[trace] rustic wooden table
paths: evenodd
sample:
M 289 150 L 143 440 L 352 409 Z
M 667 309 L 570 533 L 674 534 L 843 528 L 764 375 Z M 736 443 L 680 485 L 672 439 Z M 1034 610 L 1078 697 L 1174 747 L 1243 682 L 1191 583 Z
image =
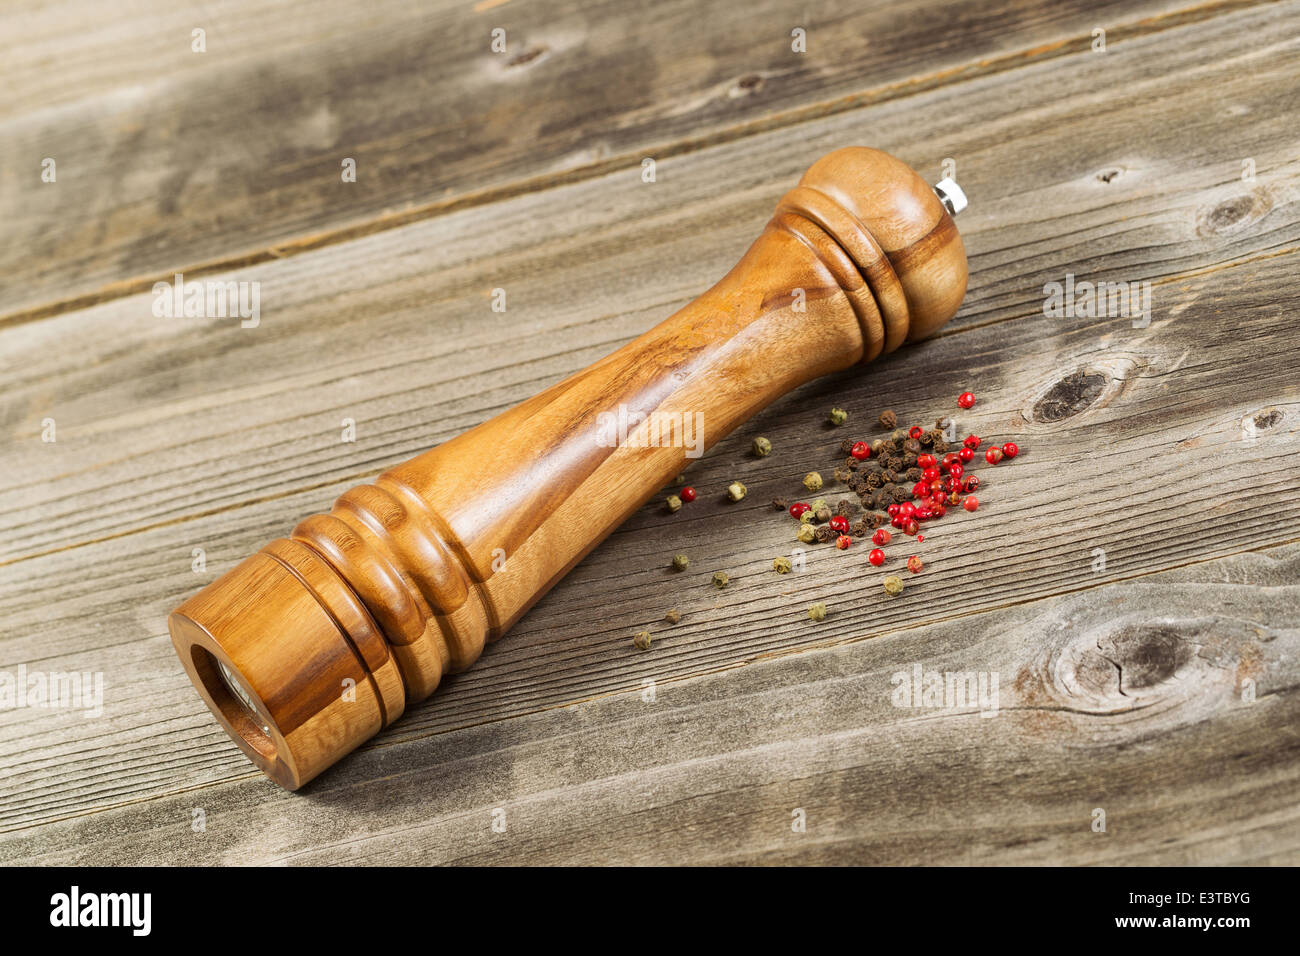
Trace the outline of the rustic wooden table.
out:
M 103 5 L 65 0 L 5 14 L 0 115 L 0 408 L 0 674 L 101 673 L 103 714 L 33 706 L 0 709 L 0 861 L 18 863 L 778 863 L 1300 863 L 1300 401 L 1296 315 L 1300 233 L 1300 3 L 1038 0 L 592 4 L 547 0 L 313 2 Z M 251 767 L 204 708 L 173 655 L 164 618 L 180 600 L 353 484 L 486 418 L 592 361 L 683 305 L 727 270 L 812 159 L 848 143 L 883 147 L 937 181 L 949 159 L 973 203 L 960 219 L 973 273 L 965 306 L 938 338 L 791 395 L 692 466 L 701 500 L 674 516 L 648 503 L 465 674 L 299 794 L 284 793 Z M 811 551 L 804 572 L 779 577 L 766 569 L 790 544 L 790 524 L 769 508 L 816 462 L 830 467 L 843 434 L 820 424 L 835 403 L 864 425 L 884 407 L 932 421 L 968 386 L 982 398 L 960 426 L 1024 446 L 1013 466 L 990 471 L 981 511 L 938 526 L 918 551 L 929 564 L 898 601 L 886 598 L 864 552 Z M 152 285 L 173 275 L 260 283 L 260 321 L 155 317 Z M 915 669 L 998 675 L 1000 709 L 895 707 L 891 677 Z M 1075 280 L 1150 282 L 1150 324 L 1118 315 L 1045 317 L 1045 287 Z M 736 476 L 751 490 L 738 507 L 716 501 Z M 657 638 L 648 654 L 632 648 L 631 633 L 650 625 Z M 757 433 L 776 447 L 764 461 L 744 454 Z M 666 570 L 676 551 L 689 552 L 699 573 Z M 803 613 L 817 599 L 831 608 L 820 625 Z M 656 624 L 670 605 L 685 615 L 675 629 Z M 723 593 L 708 584 L 719 567 L 734 579 Z

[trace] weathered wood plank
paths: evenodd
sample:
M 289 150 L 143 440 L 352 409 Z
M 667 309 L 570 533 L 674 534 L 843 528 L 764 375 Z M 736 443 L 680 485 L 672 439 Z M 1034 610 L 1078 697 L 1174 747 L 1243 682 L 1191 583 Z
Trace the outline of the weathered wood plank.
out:
M 0 332 L 4 440 L 0 445 L 0 560 L 9 560 L 362 477 L 453 435 L 597 358 L 694 296 L 730 267 L 788 185 L 821 152 L 866 137 L 923 167 L 949 154 L 976 202 L 961 221 L 973 262 L 971 292 L 954 329 L 1038 314 L 1044 282 L 1075 272 L 1099 278 L 1154 281 L 1296 247 L 1300 164 L 1288 148 L 1289 125 L 1300 103 L 1300 47 L 1293 34 L 1297 5 L 1240 14 L 1066 61 L 1063 69 L 1038 66 L 808 124 L 797 138 L 780 131 L 663 163 L 656 185 L 626 172 L 454 214 L 306 255 L 227 274 L 230 279 L 261 282 L 264 316 L 259 329 L 241 329 L 231 320 L 158 320 L 148 294 Z M 344 416 L 361 424 L 357 446 L 337 441 Z M 52 446 L 38 440 L 45 417 L 55 418 L 61 440 Z M 507 289 L 509 312 L 490 311 L 490 289 Z M 1256 182 L 1240 181 L 1242 156 L 1256 162 Z
M 878 375 L 846 375 L 814 384 L 776 406 L 691 468 L 702 499 L 673 516 L 651 502 L 575 570 L 468 673 L 455 678 L 369 746 L 377 749 L 635 688 L 647 677 L 663 680 L 749 663 L 802 647 L 930 624 L 1300 537 L 1300 503 L 1290 491 L 1300 443 L 1300 390 L 1293 372 L 1297 348 L 1288 337 L 1297 303 L 1292 257 L 1276 257 L 1166 284 L 1157 292 L 1165 316 L 1143 330 L 1117 319 L 1082 320 L 1009 337 L 1001 325 L 978 327 L 893 356 Z M 248 773 L 246 764 L 209 717 L 176 664 L 165 633 L 165 615 L 180 599 L 262 544 L 339 487 L 297 493 L 257 508 L 224 511 L 8 565 L 0 604 L 6 668 L 102 671 L 112 692 L 103 722 L 53 710 L 0 712 L 0 826 L 13 827 Z M 952 410 L 953 397 L 970 384 L 975 361 L 982 401 L 959 424 L 990 439 L 1017 440 L 1025 450 L 1016 461 L 985 472 L 981 511 L 944 518 L 915 549 L 929 565 L 907 601 L 889 602 L 861 546 L 843 554 L 826 545 L 809 552 L 807 571 L 780 578 L 769 562 L 794 547 L 791 522 L 765 502 L 796 490 L 807 469 L 835 463 L 842 433 L 821 427 L 825 407 L 841 403 L 862 422 L 886 404 L 926 421 Z M 632 652 L 630 634 L 649 625 L 659 641 L 651 656 Z M 807 622 L 803 609 L 817 599 L 828 601 L 835 615 L 820 628 Z M 771 436 L 774 455 L 758 462 L 744 454 L 751 435 Z M 737 506 L 717 500 L 734 476 L 748 484 L 751 496 Z M 678 550 L 690 554 L 695 569 L 676 576 L 666 566 Z M 1098 391 L 1077 389 L 1068 383 L 1081 367 L 1097 377 Z M 735 583 L 723 593 L 708 584 L 712 570 L 727 569 Z M 671 604 L 685 614 L 677 629 L 656 624 Z M 208 549 L 204 574 L 190 571 L 194 547 Z M 901 544 L 891 547 L 894 571 L 910 552 Z M 1105 572 L 1094 572 L 1095 548 L 1106 550 Z M 1253 440 L 1242 430 L 1244 421 L 1260 422 Z M 1259 361 L 1261 342 L 1274 360 Z
M 9 20 L 0 48 L 7 99 L 0 111 L 0 215 L 9 241 L 0 246 L 0 316 L 30 317 L 144 288 L 174 272 L 267 259 L 474 202 L 612 168 L 637 167 L 646 152 L 662 159 L 705 144 L 860 104 L 1087 48 L 1094 26 L 1107 27 L 1112 44 L 1246 5 L 1240 2 L 987 0 L 955 8 L 942 0 L 822 3 L 815 12 L 788 0 L 713 5 L 705 15 L 693 0 L 637 5 L 560 1 L 487 5 L 448 0 L 417 4 L 387 0 L 283 5 L 224 2 L 189 11 L 156 1 L 128 10 L 79 0 L 45 5 Z M 358 162 L 356 183 L 340 182 L 344 157 Z M 807 30 L 807 53 L 791 51 L 794 28 Z M 206 29 L 207 53 L 190 51 L 195 28 Z M 490 49 L 494 28 L 506 30 L 506 52 Z M 45 158 L 56 161 L 57 182 L 40 180 Z M 52 55 L 70 68 L 49 69 Z
M 652 700 L 640 690 L 364 752 L 313 784 L 304 795 L 287 794 L 263 779 L 245 777 L 9 834 L 0 843 L 5 863 L 801 863 L 1296 863 L 1300 858 L 1300 723 L 1300 546 L 1288 545 L 916 629 L 892 630 L 872 639 L 760 661 L 727 673 L 656 685 Z M 918 665 L 924 672 L 982 672 L 999 677 L 996 715 L 984 719 L 976 706 L 900 706 L 897 689 Z M 191 830 L 195 808 L 207 814 L 203 833 Z M 806 814 L 806 833 L 791 830 L 796 810 Z M 1092 829 L 1097 808 L 1105 811 L 1105 833 Z M 493 832 L 494 814 L 503 812 L 506 832 Z

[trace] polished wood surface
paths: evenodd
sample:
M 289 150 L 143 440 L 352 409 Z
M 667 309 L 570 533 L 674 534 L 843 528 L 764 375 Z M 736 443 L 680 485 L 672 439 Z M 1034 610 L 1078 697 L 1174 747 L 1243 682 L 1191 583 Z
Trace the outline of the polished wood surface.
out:
M 410 700 L 422 700 L 451 672 L 464 670 L 575 565 L 687 464 L 771 402 L 808 381 L 862 362 L 931 333 L 955 314 L 967 287 L 967 256 L 951 217 L 926 181 L 904 163 L 876 149 L 847 146 L 814 162 L 739 263 L 712 288 L 652 329 L 600 361 L 475 428 L 341 496 L 331 513 L 311 518 L 177 608 L 170 627 L 178 653 L 205 699 L 246 754 L 280 784 L 296 789 L 398 716 L 406 703 L 385 692 L 396 666 Z M 218 660 L 250 689 L 264 732 L 206 662 L 205 653 Z M 628 434 L 610 433 L 610 420 L 633 422 Z

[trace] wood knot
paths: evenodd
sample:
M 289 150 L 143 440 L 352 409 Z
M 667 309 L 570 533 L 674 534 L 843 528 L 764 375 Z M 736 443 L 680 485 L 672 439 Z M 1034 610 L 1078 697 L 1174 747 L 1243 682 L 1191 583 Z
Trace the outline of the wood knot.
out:
M 1097 181 L 1108 184 L 1123 174 L 1123 170 L 1117 167 L 1113 167 L 1102 170 L 1096 174 Z
M 765 82 L 763 76 L 755 73 L 751 73 L 739 78 L 729 91 L 732 98 L 750 95 L 761 89 Z
M 511 56 L 506 63 L 507 67 L 514 68 L 530 65 L 540 60 L 549 51 L 548 47 L 542 44 L 535 44 Z
M 1253 423 L 1256 430 L 1266 430 L 1274 427 L 1283 420 L 1283 414 L 1275 408 L 1268 408 L 1261 411 L 1254 416 Z
M 1167 624 L 1129 623 L 1096 640 L 1098 653 L 1115 668 L 1118 693 L 1127 697 L 1170 680 L 1192 660 L 1193 650 L 1181 630 Z
M 1073 372 L 1052 385 L 1034 405 L 1031 414 L 1032 420 L 1042 423 L 1055 423 L 1079 414 L 1095 403 L 1102 394 L 1111 379 L 1101 371 L 1080 369 Z
M 1203 236 L 1232 234 L 1243 230 L 1263 218 L 1273 205 L 1267 193 L 1259 189 L 1246 193 L 1233 195 L 1201 210 L 1197 215 L 1197 232 Z

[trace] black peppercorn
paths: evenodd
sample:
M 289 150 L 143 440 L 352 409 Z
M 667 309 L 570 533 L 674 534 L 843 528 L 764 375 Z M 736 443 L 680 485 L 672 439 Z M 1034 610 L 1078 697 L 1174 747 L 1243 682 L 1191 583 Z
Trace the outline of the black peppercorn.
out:
M 772 503 L 775 510 L 780 511 L 786 511 L 788 508 L 788 502 L 786 498 L 778 497 L 773 499 Z
M 835 513 L 840 516 L 847 517 L 855 513 L 857 509 L 856 505 L 848 499 L 841 499 L 836 506 Z
M 879 424 L 886 430 L 891 430 L 895 428 L 897 424 L 897 417 L 894 411 L 886 409 L 879 417 Z
M 854 439 L 845 438 L 840 444 L 839 448 L 842 455 L 849 455 L 854 444 Z

